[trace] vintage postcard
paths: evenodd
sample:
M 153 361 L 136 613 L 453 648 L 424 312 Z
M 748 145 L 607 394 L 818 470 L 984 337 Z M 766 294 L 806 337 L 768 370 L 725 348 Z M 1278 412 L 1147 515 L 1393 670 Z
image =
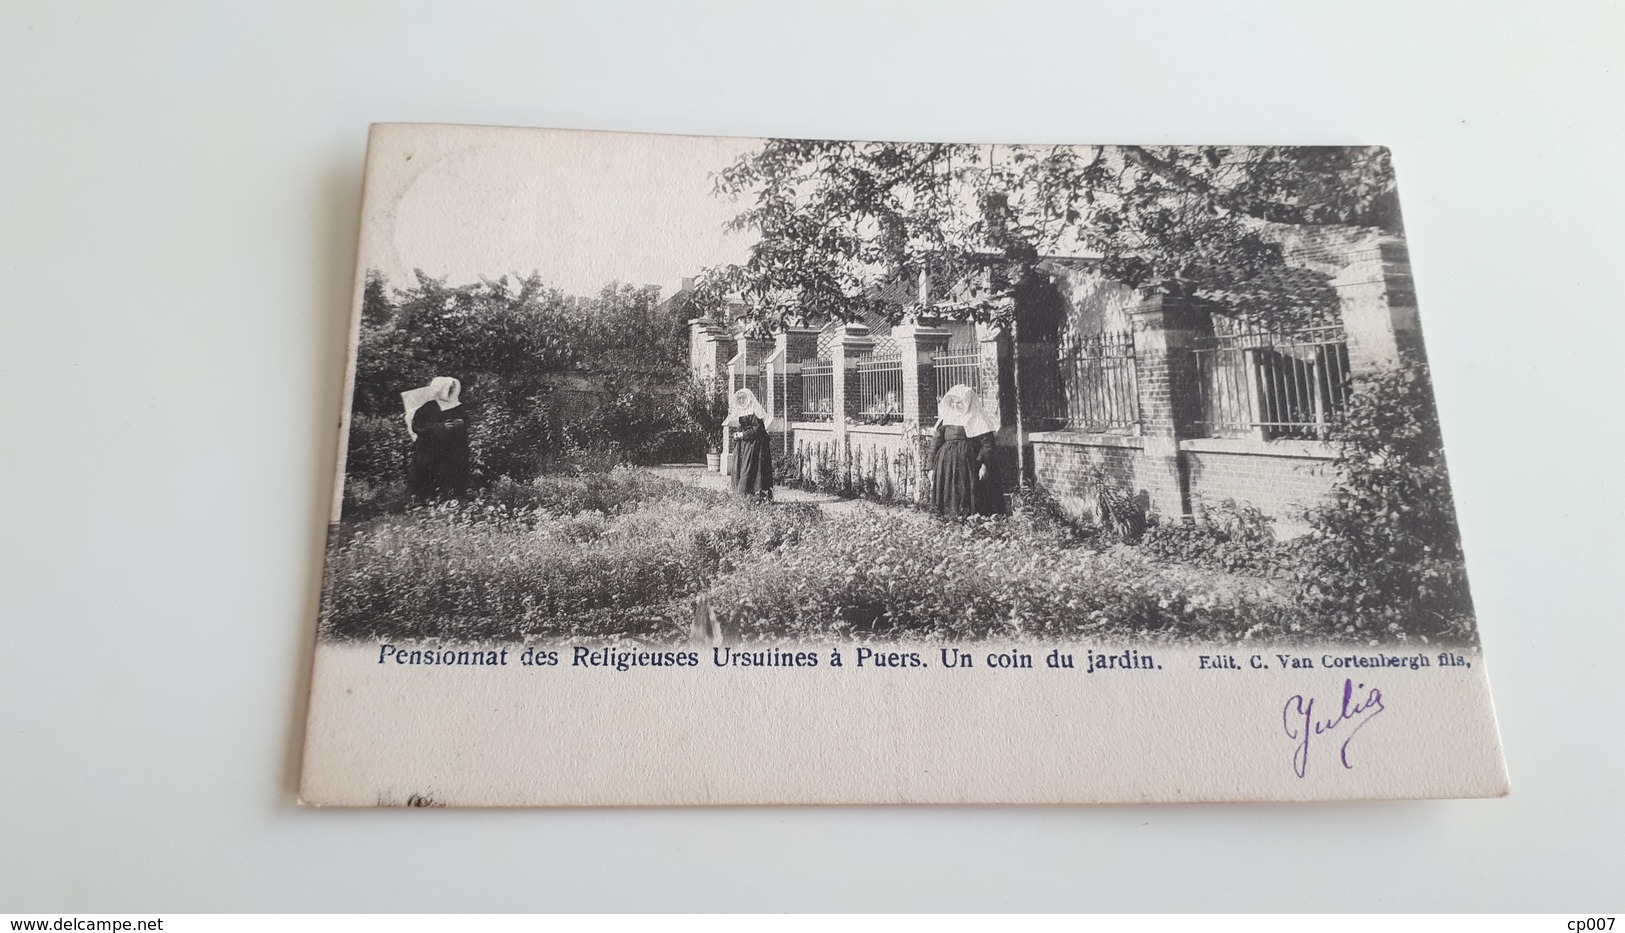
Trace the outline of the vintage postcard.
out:
M 1498 796 L 1508 787 L 1451 498 L 1390 153 L 1381 147 L 991 145 L 712 138 L 460 126 L 377 125 L 370 134 L 349 362 L 300 798 L 338 806 L 1082 803 Z

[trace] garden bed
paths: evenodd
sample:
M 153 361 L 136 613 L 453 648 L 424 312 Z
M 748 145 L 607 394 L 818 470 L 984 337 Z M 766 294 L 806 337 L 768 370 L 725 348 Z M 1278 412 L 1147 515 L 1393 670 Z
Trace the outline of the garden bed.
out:
M 689 638 L 701 594 L 724 632 L 745 641 L 805 639 L 1054 640 L 1120 638 L 1213 641 L 1351 638 L 1306 613 L 1292 581 L 1243 562 L 1236 570 L 1172 563 L 1157 548 L 1133 547 L 1063 522 L 1036 497 L 1005 517 L 945 523 L 921 511 L 866 505 L 828 516 L 812 505 L 761 504 L 632 468 L 573 476 L 544 476 L 530 484 L 498 483 L 478 502 L 419 508 L 346 522 L 331 542 L 322 623 L 324 637 L 506 641 L 576 638 L 672 642 Z
M 686 634 L 693 596 L 746 555 L 791 544 L 819 517 L 814 509 L 760 506 L 630 469 L 572 477 L 544 476 L 531 485 L 499 484 L 485 499 L 469 504 L 450 503 L 362 520 L 340 529 L 331 545 L 321 631 L 329 637 L 358 639 L 379 637 L 478 640 L 577 637 L 671 640 Z

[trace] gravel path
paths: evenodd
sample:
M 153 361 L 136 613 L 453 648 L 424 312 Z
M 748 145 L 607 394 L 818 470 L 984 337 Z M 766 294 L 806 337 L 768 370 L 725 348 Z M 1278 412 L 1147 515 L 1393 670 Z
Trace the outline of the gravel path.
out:
M 844 499 L 837 496 L 781 487 L 773 489 L 775 503 L 808 503 L 817 505 L 827 514 L 840 514 L 885 507 L 855 499 Z M 651 472 L 672 478 L 688 484 L 719 491 L 728 491 L 729 479 L 725 474 L 709 472 L 704 466 L 680 464 L 648 468 Z

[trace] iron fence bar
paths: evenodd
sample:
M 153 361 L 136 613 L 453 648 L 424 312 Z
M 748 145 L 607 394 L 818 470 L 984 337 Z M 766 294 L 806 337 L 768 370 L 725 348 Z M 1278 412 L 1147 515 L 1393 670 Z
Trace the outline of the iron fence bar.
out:
M 862 402 L 860 416 L 885 423 L 902 420 L 903 375 L 901 358 L 897 357 L 878 358 L 868 357 L 857 361 L 855 365 L 859 383 L 859 397 Z
M 834 406 L 833 394 L 834 368 L 832 362 L 815 360 L 803 362 L 801 366 L 802 392 L 801 419 L 808 421 L 833 420 Z
M 1273 437 L 1324 437 L 1330 421 L 1345 408 L 1351 388 L 1348 379 L 1346 338 L 1340 325 L 1325 325 L 1288 334 L 1241 328 L 1205 339 L 1195 347 L 1203 425 L 1210 434 L 1252 433 L 1267 439 Z
M 1098 334 L 1076 336 L 1063 342 L 1060 348 L 1061 365 L 1059 369 L 1064 384 L 1060 389 L 1064 407 L 1064 424 L 1076 430 L 1112 430 L 1132 427 L 1139 422 L 1136 363 L 1132 332 L 1107 332 Z

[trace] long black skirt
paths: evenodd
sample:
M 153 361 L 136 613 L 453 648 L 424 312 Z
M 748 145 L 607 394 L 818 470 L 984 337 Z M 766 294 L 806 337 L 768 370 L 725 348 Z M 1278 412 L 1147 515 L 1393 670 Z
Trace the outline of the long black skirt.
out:
M 761 439 L 735 440 L 732 452 L 732 491 L 740 494 L 771 498 L 773 483 L 773 475 L 770 451 L 770 441 L 765 437 Z
M 988 479 L 978 479 L 977 474 L 982 463 L 978 455 L 980 445 L 972 439 L 950 437 L 941 441 L 935 452 L 932 495 L 934 507 L 938 514 L 948 517 L 958 517 L 981 514 L 990 515 L 998 512 L 999 498 L 990 473 Z

